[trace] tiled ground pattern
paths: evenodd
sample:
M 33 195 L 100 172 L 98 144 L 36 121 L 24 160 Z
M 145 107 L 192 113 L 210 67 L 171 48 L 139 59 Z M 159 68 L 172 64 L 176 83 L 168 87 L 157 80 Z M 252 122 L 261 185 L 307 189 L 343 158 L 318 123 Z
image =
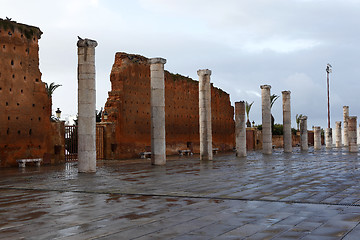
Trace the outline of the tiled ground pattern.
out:
M 200 163 L 198 156 L 188 157 L 172 157 L 164 167 L 152 166 L 148 160 L 114 161 L 103 161 L 98 163 L 98 171 L 94 174 L 78 174 L 76 163 L 70 163 L 60 166 L 28 167 L 22 170 L 16 169 L 0 169 L 0 239 L 128 239 L 318 239 L 360 239 L 360 162 L 358 154 L 350 154 L 344 149 L 335 149 L 331 151 L 322 151 L 303 153 L 296 151 L 292 154 L 285 154 L 277 150 L 272 156 L 265 156 L 258 152 L 251 152 L 247 158 L 236 158 L 233 154 L 217 155 L 214 161 Z

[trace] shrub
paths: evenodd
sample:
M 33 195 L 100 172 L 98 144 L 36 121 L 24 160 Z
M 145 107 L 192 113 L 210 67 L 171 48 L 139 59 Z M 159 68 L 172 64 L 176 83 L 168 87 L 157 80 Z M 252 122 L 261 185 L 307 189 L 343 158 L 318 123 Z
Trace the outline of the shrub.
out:
M 273 132 L 272 135 L 283 135 L 283 125 L 281 124 L 274 124 Z

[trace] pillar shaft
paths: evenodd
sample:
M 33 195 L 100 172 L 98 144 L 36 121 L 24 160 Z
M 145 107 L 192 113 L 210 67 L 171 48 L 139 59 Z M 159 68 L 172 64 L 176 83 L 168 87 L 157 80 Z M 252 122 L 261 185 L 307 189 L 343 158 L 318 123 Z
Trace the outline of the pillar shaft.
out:
M 210 79 L 211 71 L 207 69 L 202 70 L 198 70 L 197 73 L 199 77 L 199 116 L 200 138 L 200 160 L 213 160 L 212 141 L 212 137 L 211 114 L 211 94 Z
M 247 155 L 246 150 L 246 128 L 245 107 L 245 103 L 246 102 L 243 101 L 239 102 L 235 102 L 235 127 L 236 147 L 236 156 L 239 157 L 244 157 Z
M 326 128 L 325 131 L 325 140 L 326 148 L 328 149 L 332 148 L 333 143 L 332 136 L 332 128 Z
M 272 152 L 272 140 L 271 119 L 271 115 L 270 96 L 270 92 L 271 86 L 267 85 L 263 85 L 259 87 L 261 88 L 262 105 L 262 129 L 263 149 L 263 153 L 266 154 L 271 154 Z
M 283 136 L 284 148 L 284 152 L 292 152 L 292 145 L 291 126 L 291 107 L 290 96 L 291 92 L 289 91 L 284 91 L 282 92 L 283 106 Z
M 352 117 L 348 117 L 348 127 L 349 145 L 349 152 L 358 152 L 357 137 L 357 117 L 355 116 L 350 116 Z
M 78 50 L 78 172 L 96 172 L 96 121 L 95 117 L 96 105 L 95 70 L 95 48 L 97 45 L 96 41 L 88 39 L 81 39 L 77 42 Z
M 300 149 L 303 151 L 308 151 L 308 139 L 307 122 L 307 116 L 302 116 L 304 117 L 300 118 Z
M 343 106 L 343 142 L 344 146 L 348 146 L 349 145 L 348 132 L 348 124 L 349 110 L 349 106 Z
M 166 151 L 165 128 L 165 93 L 164 70 L 164 65 L 166 62 L 166 60 L 162 58 L 153 58 L 149 60 L 150 66 L 151 88 L 151 153 L 151 163 L 154 165 L 164 165 L 166 162 Z
M 335 121 L 335 145 L 337 148 L 342 147 L 342 138 L 341 134 L 342 136 L 341 129 L 341 121 L 337 121 L 336 123 Z
M 315 126 L 314 129 L 314 149 L 316 150 L 320 150 L 321 148 L 321 128 L 319 126 Z
M 360 143 L 360 125 L 359 123 L 357 130 L 357 142 L 359 146 Z

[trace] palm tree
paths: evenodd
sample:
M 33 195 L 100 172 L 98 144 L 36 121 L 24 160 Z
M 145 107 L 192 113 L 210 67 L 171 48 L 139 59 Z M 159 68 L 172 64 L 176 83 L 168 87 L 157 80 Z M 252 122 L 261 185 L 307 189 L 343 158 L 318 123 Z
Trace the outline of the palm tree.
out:
M 45 85 L 45 87 L 49 98 L 51 98 L 53 93 L 58 87 L 63 86 L 59 84 L 55 84 L 53 81 L 52 84 L 51 82 L 49 86 L 46 82 Z
M 246 100 L 245 105 L 245 109 L 247 117 L 246 127 L 247 125 L 247 127 L 251 127 L 251 123 L 249 119 L 249 113 L 254 102 L 254 101 L 251 103 L 249 104 Z
M 273 93 L 270 97 L 271 107 L 271 109 L 274 103 L 279 97 L 278 95 L 274 94 Z
M 96 122 L 101 122 L 102 117 L 103 113 L 102 115 L 103 111 L 103 109 L 102 106 L 100 110 L 96 110 L 96 114 L 95 112 L 96 116 Z
M 273 93 L 270 97 L 270 102 L 271 106 L 269 107 L 273 108 L 272 107 L 275 102 L 279 97 L 278 95 L 274 94 Z M 275 120 L 272 114 L 271 115 L 271 122 L 272 132 L 274 132 L 274 124 Z
M 299 129 L 300 119 L 301 119 L 303 115 L 302 114 L 298 115 L 300 114 L 296 114 L 296 119 L 297 127 L 297 131 L 299 131 Z
M 45 85 L 46 90 L 49 100 L 49 106 L 50 104 L 49 111 L 49 115 L 52 116 L 52 95 L 55 90 L 59 87 L 63 85 L 57 84 L 56 85 L 53 81 L 52 84 L 51 82 L 49 86 L 46 82 Z

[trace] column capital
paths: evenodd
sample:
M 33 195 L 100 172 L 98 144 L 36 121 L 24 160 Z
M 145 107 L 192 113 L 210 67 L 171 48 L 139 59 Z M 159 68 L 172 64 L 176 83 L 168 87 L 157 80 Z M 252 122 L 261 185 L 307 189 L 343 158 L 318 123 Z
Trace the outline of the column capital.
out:
M 166 59 L 158 57 L 159 58 L 150 58 L 148 61 L 149 64 L 156 64 L 161 63 L 159 64 L 164 64 L 166 63 Z
M 299 119 L 302 120 L 307 120 L 308 117 L 307 116 L 303 116 Z
M 261 85 L 260 88 L 263 89 L 271 89 L 271 86 L 269 85 Z
M 287 90 L 288 91 L 282 91 L 282 94 L 287 95 L 291 94 L 291 91 Z
M 343 109 L 349 109 L 349 106 L 343 106 Z
M 337 121 L 335 122 L 336 126 L 342 127 L 341 126 L 341 121 Z
M 354 119 L 357 120 L 357 116 L 349 116 L 348 119 L 350 120 Z
M 197 72 L 198 76 L 209 75 L 211 75 L 212 71 L 211 73 L 211 70 L 207 69 L 199 69 Z
M 77 46 L 80 47 L 93 47 L 95 48 L 98 44 L 95 40 L 87 39 L 88 38 L 82 39 L 79 37 L 78 37 L 79 39 L 77 43 Z

